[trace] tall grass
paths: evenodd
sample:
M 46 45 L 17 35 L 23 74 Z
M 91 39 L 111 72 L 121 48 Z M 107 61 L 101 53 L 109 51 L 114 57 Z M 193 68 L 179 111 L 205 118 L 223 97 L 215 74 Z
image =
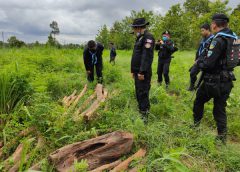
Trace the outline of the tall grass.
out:
M 17 85 L 17 80 L 11 78 L 10 74 L 4 73 L 3 72 L 0 76 L 0 113 L 3 114 L 8 114 L 12 112 L 17 105 L 23 102 L 23 100 L 22 102 L 24 96 L 21 91 L 23 90 L 18 90 L 19 87 Z

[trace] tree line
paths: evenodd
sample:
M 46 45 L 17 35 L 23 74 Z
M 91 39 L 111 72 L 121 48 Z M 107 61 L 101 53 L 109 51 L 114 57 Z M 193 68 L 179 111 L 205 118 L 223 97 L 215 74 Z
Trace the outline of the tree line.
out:
M 114 42 L 118 49 L 130 49 L 133 47 L 135 39 L 133 35 L 129 34 L 131 32 L 131 28 L 129 26 L 134 18 L 140 17 L 144 17 L 150 22 L 149 31 L 154 34 L 155 39 L 160 39 L 163 31 L 168 30 L 170 31 L 173 40 L 178 48 L 182 49 L 191 49 L 197 47 L 200 39 L 200 26 L 205 23 L 211 23 L 211 16 L 216 13 L 223 13 L 227 14 L 230 18 L 230 28 L 238 35 L 240 35 L 240 3 L 236 8 L 232 9 L 227 6 L 229 2 L 228 0 L 223 1 L 219 0 L 214 1 L 206 0 L 186 0 L 182 6 L 180 3 L 172 6 L 168 11 L 165 16 L 157 14 L 152 11 L 145 11 L 144 9 L 140 11 L 132 11 L 130 16 L 126 17 L 120 21 L 115 21 L 109 29 L 106 25 L 103 25 L 96 36 L 96 40 L 102 43 L 106 47 L 108 47 L 110 42 Z

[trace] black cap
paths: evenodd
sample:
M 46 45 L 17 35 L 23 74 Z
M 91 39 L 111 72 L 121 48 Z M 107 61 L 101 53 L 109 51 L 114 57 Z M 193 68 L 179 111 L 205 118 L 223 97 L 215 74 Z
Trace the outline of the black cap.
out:
M 134 28 L 135 27 L 143 27 L 150 24 L 149 22 L 146 22 L 145 18 L 136 18 L 130 26 Z
M 229 18 L 224 14 L 215 14 L 212 16 L 212 20 L 215 21 L 224 21 L 229 22 Z

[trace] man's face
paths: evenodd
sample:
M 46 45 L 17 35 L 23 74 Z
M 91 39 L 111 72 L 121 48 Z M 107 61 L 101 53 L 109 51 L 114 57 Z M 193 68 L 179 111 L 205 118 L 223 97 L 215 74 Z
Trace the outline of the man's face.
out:
M 206 29 L 202 28 L 201 29 L 201 33 L 202 37 L 205 37 L 209 35 L 210 33 L 210 31 Z
M 92 52 L 96 52 L 97 46 L 96 46 L 92 48 L 90 48 L 88 49 Z
M 136 27 L 133 28 L 134 34 L 138 36 L 139 33 L 141 33 L 141 28 L 134 28 Z

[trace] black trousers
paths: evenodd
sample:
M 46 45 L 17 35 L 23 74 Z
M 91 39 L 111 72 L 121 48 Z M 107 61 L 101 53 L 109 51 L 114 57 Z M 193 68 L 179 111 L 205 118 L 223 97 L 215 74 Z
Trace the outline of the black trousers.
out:
M 197 80 L 197 75 L 199 74 L 200 70 L 197 65 L 193 65 L 190 71 L 190 80 L 192 85 L 194 85 Z
M 170 83 L 169 74 L 169 72 L 170 62 L 162 63 L 164 62 L 159 62 L 158 64 L 158 68 L 157 72 L 158 76 L 158 82 L 162 82 L 163 78 L 162 75 L 164 75 L 165 83 L 168 84 Z
M 137 74 L 134 74 L 135 83 L 136 99 L 137 97 L 138 106 L 140 111 L 148 111 L 150 108 L 149 93 L 151 85 L 151 79 L 152 73 L 150 72 L 144 75 L 144 80 L 139 80 Z
M 204 108 L 204 104 L 210 100 L 212 97 L 214 101 L 213 114 L 213 115 L 216 122 L 218 133 L 220 135 L 225 135 L 227 132 L 227 120 L 226 111 L 227 99 L 228 99 L 234 83 L 230 82 L 220 83 L 218 85 L 210 84 L 210 87 L 208 83 L 204 82 L 200 87 L 198 91 L 197 92 L 196 98 L 194 102 L 193 112 L 194 122 L 195 124 L 199 124 L 202 118 L 203 118 Z
M 90 70 L 90 72 L 92 73 L 88 74 L 87 78 L 89 82 L 93 82 L 94 80 L 94 66 L 95 66 L 97 77 L 98 80 L 102 80 L 102 66 L 100 65 L 96 65 L 92 66 L 92 68 Z

